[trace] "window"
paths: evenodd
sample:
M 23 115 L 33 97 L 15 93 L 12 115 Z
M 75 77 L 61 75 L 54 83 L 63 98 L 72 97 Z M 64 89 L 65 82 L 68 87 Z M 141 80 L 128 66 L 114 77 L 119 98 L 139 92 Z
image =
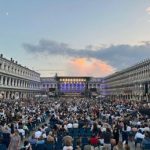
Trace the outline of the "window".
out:
M 5 77 L 3 77 L 3 85 L 5 85 Z
M 6 70 L 6 64 L 4 64 L 4 70 Z
M 8 71 L 10 71 L 10 66 L 8 66 Z

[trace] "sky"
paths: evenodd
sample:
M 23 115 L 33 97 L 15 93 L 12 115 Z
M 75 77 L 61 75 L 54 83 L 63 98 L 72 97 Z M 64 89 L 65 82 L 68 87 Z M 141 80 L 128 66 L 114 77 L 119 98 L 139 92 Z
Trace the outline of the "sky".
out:
M 103 77 L 130 66 L 149 58 L 150 54 L 150 0 L 12 0 L 14 1 L 6 0 L 0 0 L 0 52 L 8 59 L 12 58 L 17 61 L 22 65 L 39 72 L 43 76 L 54 76 L 56 72 L 60 76 L 86 76 Z

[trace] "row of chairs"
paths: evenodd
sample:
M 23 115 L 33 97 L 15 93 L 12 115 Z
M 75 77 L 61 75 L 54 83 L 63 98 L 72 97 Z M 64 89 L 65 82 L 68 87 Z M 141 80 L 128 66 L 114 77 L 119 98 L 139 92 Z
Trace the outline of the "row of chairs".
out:
M 146 144 L 142 144 L 143 139 L 141 138 L 137 138 L 135 141 L 135 150 L 137 148 L 137 144 L 139 144 L 142 150 L 150 150 L 150 143 Z
M 10 140 L 10 135 L 11 134 L 7 133 L 0 132 L 1 140 L 2 140 L 1 143 L 1 148 L 3 144 L 4 146 L 8 147 L 9 146 Z
M 145 144 L 142 146 L 142 150 L 150 150 L 150 144 Z
M 69 128 L 68 131 L 69 135 L 73 137 L 91 137 L 92 136 L 92 132 L 90 128 Z
M 0 144 L 0 150 L 7 150 L 7 149 L 6 145 L 2 144 Z

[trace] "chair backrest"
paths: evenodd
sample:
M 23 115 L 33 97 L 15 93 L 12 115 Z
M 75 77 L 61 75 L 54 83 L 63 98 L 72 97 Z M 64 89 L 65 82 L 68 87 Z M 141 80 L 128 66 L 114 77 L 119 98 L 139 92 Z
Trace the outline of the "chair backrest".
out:
M 149 144 L 145 144 L 142 146 L 143 150 L 150 150 L 150 142 Z
M 0 144 L 0 150 L 7 150 L 6 146 L 4 144 Z
M 137 143 L 142 143 L 143 138 L 142 140 L 142 138 L 138 138 L 134 141 Z
M 44 150 L 45 148 L 45 144 L 37 144 L 36 146 L 36 150 Z
M 77 128 L 73 128 L 73 135 L 71 136 L 76 137 L 80 136 L 79 135 L 79 129 Z
M 85 136 L 85 129 L 84 128 L 80 128 L 79 131 L 79 135 L 81 136 Z
M 8 133 L 3 133 L 3 138 L 6 139 L 10 139 L 10 134 Z
M 88 145 L 88 141 L 89 141 L 87 137 L 83 137 L 82 140 L 82 144 L 86 145 L 87 143 Z
M 55 144 L 55 149 L 57 150 L 61 150 L 63 148 L 63 144 L 62 141 L 57 141 Z
M 10 142 L 10 134 L 8 133 L 3 133 L 3 138 L 2 143 L 6 145 L 7 148 Z
M 32 150 L 36 150 L 36 144 L 31 144 Z
M 86 135 L 86 136 L 90 137 L 92 134 L 92 132 L 90 128 L 87 128 L 85 132 L 87 133 L 85 133 Z
M 50 143 L 46 143 L 45 146 L 45 150 L 54 150 L 54 144 Z

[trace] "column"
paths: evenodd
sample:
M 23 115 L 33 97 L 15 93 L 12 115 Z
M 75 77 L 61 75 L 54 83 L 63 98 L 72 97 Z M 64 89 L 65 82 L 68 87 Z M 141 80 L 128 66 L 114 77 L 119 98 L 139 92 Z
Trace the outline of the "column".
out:
M 17 86 L 17 82 L 18 82 L 16 78 L 15 86 Z
M 10 91 L 8 91 L 7 94 L 7 99 L 10 99 Z
M 20 87 L 20 80 L 18 78 L 18 87 Z
M 14 86 L 14 78 L 12 78 L 12 86 Z
M 9 86 L 11 86 L 11 76 L 9 79 Z
M 22 80 L 20 80 L 20 87 L 22 87 Z
M 24 87 L 24 80 L 22 80 L 22 87 Z

